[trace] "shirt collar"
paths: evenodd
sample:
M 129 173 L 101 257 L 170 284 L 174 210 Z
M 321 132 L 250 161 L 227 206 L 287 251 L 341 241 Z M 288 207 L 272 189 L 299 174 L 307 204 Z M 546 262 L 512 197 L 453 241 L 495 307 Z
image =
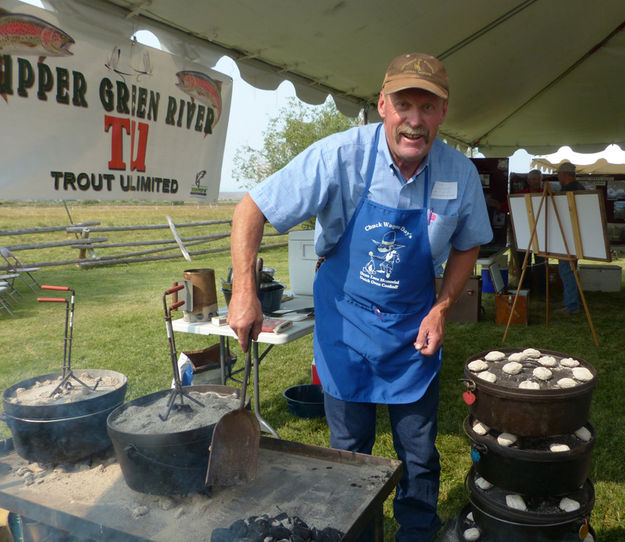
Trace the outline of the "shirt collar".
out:
M 386 138 L 383 124 L 382 123 L 380 129 L 382 133 L 378 143 L 378 152 L 382 154 L 388 167 L 392 169 L 403 182 L 404 178 L 394 161 L 391 155 Z M 430 151 L 426 157 L 419 166 L 416 172 L 406 183 L 416 180 L 425 170 L 430 164 L 431 148 Z

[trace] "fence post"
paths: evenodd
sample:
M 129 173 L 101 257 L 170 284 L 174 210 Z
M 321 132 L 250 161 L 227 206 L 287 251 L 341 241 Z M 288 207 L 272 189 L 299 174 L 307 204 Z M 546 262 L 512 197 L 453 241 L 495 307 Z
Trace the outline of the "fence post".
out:
M 79 256 L 78 254 L 79 259 L 85 259 L 87 249 L 89 250 L 90 257 L 95 257 L 95 252 L 93 248 L 87 248 L 87 244 L 83 246 L 84 247 L 79 248 Z M 81 228 L 81 234 L 80 238 L 85 239 L 89 238 L 90 230 L 89 228 Z M 80 267 L 77 263 L 76 265 Z

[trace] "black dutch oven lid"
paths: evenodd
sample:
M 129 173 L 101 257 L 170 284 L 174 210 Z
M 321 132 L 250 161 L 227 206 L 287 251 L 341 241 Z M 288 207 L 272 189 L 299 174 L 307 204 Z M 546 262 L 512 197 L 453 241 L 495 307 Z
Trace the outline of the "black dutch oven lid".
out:
M 469 370 L 468 366 L 470 362 L 484 358 L 490 351 L 483 351 L 471 357 L 465 362 L 464 373 L 469 389 L 482 388 L 494 396 L 505 398 L 541 400 L 549 400 L 559 397 L 573 397 L 586 394 L 594 388 L 596 380 L 596 371 L 592 365 L 579 358 L 554 351 L 546 350 L 540 350 L 541 355 L 553 356 L 559 361 L 565 358 L 571 358 L 577 360 L 581 367 L 588 369 L 592 374 L 592 380 L 585 382 L 578 382 L 576 386 L 570 388 L 532 389 L 522 389 L 496 382 L 492 383 L 480 378 L 477 373 Z M 507 355 L 505 360 L 489 363 L 498 367 L 508 363 L 509 354 L 520 352 L 523 350 L 509 348 L 497 350 Z M 509 377 L 509 382 L 523 379 L 529 376 L 526 372 L 524 375 L 515 375 L 516 378 Z M 532 368 L 540 366 L 537 360 L 529 360 L 529 364 L 533 363 Z
M 540 437 L 528 437 L 518 436 L 516 442 L 510 446 L 504 446 L 498 443 L 497 437 L 502 433 L 493 429 L 484 435 L 480 435 L 473 430 L 474 424 L 478 421 L 471 414 L 464 419 L 463 428 L 468 438 L 473 442 L 480 453 L 486 453 L 490 450 L 502 456 L 514 459 L 541 462 L 560 462 L 563 458 L 570 459 L 590 453 L 594 445 L 595 439 L 595 429 L 589 422 L 583 426 L 589 431 L 591 436 L 590 440 L 585 441 L 574 434 L 569 434 Z M 565 444 L 571 449 L 567 451 L 554 452 L 549 449 L 551 444 Z
M 465 482 L 471 504 L 485 514 L 506 521 L 522 525 L 549 526 L 563 525 L 590 517 L 594 504 L 595 499 L 594 486 L 588 478 L 583 486 L 576 491 L 564 496 L 544 496 L 538 497 L 522 496 L 528 508 L 524 511 L 511 508 L 506 504 L 506 496 L 516 494 L 512 491 L 506 490 L 493 486 L 486 490 L 481 489 L 476 485 L 475 480 L 480 477 L 473 466 L 466 477 Z M 579 509 L 568 512 L 560 509 L 558 505 L 564 497 L 577 501 L 580 505 Z

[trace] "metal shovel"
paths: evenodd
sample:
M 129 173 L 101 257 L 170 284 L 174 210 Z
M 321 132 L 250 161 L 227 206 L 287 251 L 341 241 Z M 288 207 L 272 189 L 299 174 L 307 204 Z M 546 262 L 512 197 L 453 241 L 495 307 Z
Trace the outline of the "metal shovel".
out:
M 256 475 L 260 442 L 260 424 L 254 413 L 244 408 L 246 396 L 247 383 L 251 370 L 251 363 L 252 339 L 250 334 L 245 363 L 245 368 L 240 398 L 240 403 L 237 409 L 224 415 L 217 423 L 214 428 L 212 437 L 206 481 L 206 487 L 228 487 L 252 481 Z M 257 291 L 259 286 L 260 274 L 262 267 L 262 259 L 258 258 L 256 270 Z

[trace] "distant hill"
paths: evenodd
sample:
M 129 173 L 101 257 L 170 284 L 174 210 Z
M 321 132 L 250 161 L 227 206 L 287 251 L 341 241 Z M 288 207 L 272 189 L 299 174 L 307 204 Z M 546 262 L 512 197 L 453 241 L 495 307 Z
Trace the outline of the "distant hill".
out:
M 245 190 L 240 192 L 220 192 L 217 200 L 237 201 L 241 200 L 245 194 Z

